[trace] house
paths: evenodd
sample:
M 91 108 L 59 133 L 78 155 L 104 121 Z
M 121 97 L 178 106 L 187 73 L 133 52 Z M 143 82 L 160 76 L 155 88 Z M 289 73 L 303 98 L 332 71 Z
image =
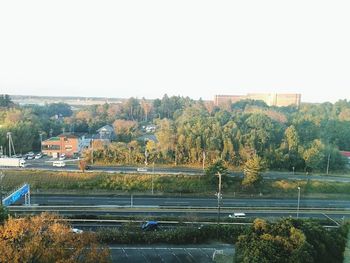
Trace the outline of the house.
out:
M 349 165 L 350 163 L 350 151 L 340 151 L 340 154 L 345 157 L 347 158 Z
M 79 141 L 79 137 L 73 134 L 61 134 L 61 135 L 54 137 L 52 137 L 42 142 L 41 148 L 43 153 L 49 156 L 56 158 L 63 154 L 64 154 L 68 157 L 72 157 L 80 152 Z
M 148 133 L 154 133 L 156 130 L 156 126 L 152 124 L 153 125 L 142 126 L 144 127 L 142 127 L 145 132 Z
M 110 141 L 115 139 L 116 137 L 115 130 L 114 132 L 114 127 L 110 125 L 105 125 L 97 130 L 98 135 L 98 139 L 104 140 L 108 140 Z
M 79 147 L 79 152 L 81 152 L 85 149 L 91 148 L 90 147 L 93 140 L 93 136 L 89 135 L 83 135 L 81 136 L 80 136 L 79 140 L 79 144 L 78 149 Z
M 153 142 L 158 143 L 157 137 L 155 135 L 151 134 L 145 134 L 145 135 L 138 137 L 137 140 L 146 142 L 149 141 L 155 141 Z

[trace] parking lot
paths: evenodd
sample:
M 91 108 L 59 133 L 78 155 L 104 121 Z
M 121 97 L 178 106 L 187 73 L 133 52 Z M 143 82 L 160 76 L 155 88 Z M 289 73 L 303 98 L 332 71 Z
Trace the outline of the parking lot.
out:
M 224 256 L 230 260 L 227 262 L 232 262 L 233 259 L 234 249 L 232 245 L 220 244 L 218 245 L 206 245 L 170 246 L 151 245 L 149 246 L 110 246 L 110 249 L 112 257 L 112 262 L 118 262 L 149 263 L 153 262 L 170 263 L 200 263 L 213 262 L 213 256 L 215 252 L 215 258 Z

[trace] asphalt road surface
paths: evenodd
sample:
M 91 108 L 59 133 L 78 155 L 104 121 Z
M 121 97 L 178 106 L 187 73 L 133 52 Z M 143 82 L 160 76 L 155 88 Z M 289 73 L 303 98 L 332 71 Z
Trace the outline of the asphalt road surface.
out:
M 231 245 L 226 245 L 200 245 L 178 246 L 161 245 L 143 246 L 111 246 L 109 247 L 111 254 L 112 262 L 135 263 L 174 263 L 207 263 L 216 262 L 212 260 L 223 255 L 227 258 L 231 258 L 230 263 L 233 259 L 234 253 L 234 247 Z
M 217 216 L 217 198 L 175 197 L 151 196 L 93 196 L 59 195 L 31 195 L 31 207 L 21 206 L 10 206 L 9 210 L 14 213 L 39 213 L 45 211 L 57 212 L 63 215 L 75 216 L 79 217 L 108 215 L 119 216 L 137 216 L 150 218 L 156 216 L 179 217 L 212 218 Z M 295 216 L 303 217 L 326 218 L 325 214 L 338 219 L 346 218 L 350 216 L 350 201 L 342 200 L 301 199 L 299 209 L 297 209 L 297 199 L 223 199 L 221 206 L 221 215 L 224 219 L 234 212 L 244 212 L 247 216 L 252 218 L 259 217 L 284 217 Z
M 333 182 L 350 182 L 350 177 L 343 176 L 319 175 L 315 175 L 302 173 L 274 172 L 267 172 L 263 174 L 264 179 L 282 179 L 305 180 L 319 180 Z M 155 166 L 154 170 L 151 165 L 147 167 L 147 172 L 140 172 L 151 174 L 154 172 L 156 174 L 180 174 L 195 175 L 199 175 L 203 174 L 203 170 L 199 168 L 173 167 L 168 167 L 164 168 Z M 37 160 L 27 160 L 28 165 L 25 169 L 57 170 L 67 170 L 78 171 L 77 162 L 72 162 L 68 161 L 66 167 L 52 167 L 52 161 L 46 159 L 41 159 Z M 141 167 L 131 166 L 91 166 L 91 171 L 101 171 L 113 173 L 141 173 L 136 170 Z M 230 172 L 230 176 L 238 177 L 242 177 L 244 175 L 240 172 Z
M 142 196 L 138 195 L 134 196 L 127 196 L 123 195 L 119 196 L 83 195 L 43 195 L 31 194 L 31 203 L 36 205 L 45 206 L 61 205 L 88 206 L 142 206 L 171 207 L 217 207 L 217 198 L 213 194 L 213 198 L 197 197 L 183 197 L 177 196 L 173 197 L 159 196 Z M 223 197 L 221 205 L 223 207 L 240 207 L 244 208 L 251 207 L 297 207 L 297 199 L 282 199 L 250 198 L 225 198 Z M 339 200 L 317 199 L 306 199 L 300 198 L 300 208 L 335 208 L 350 209 L 350 200 Z

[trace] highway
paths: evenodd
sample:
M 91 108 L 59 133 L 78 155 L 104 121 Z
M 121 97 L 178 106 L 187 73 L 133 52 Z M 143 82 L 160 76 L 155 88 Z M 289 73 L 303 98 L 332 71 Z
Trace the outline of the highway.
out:
M 25 206 L 17 204 L 8 208 L 12 213 L 38 213 L 46 211 L 55 212 L 65 215 L 78 217 L 111 215 L 116 216 L 136 216 L 147 217 L 158 216 L 177 217 L 182 216 L 186 217 L 190 216 L 206 218 L 217 217 L 217 200 L 214 195 L 213 198 L 149 196 L 106 196 L 46 195 L 31 195 L 31 206 Z M 237 212 L 244 212 L 247 216 L 252 218 L 259 217 L 286 217 L 290 216 L 295 217 L 297 213 L 297 199 L 238 199 L 233 198 L 227 199 L 223 198 L 221 205 L 221 214 L 223 218 L 227 218 L 230 213 Z M 299 210 L 299 216 L 303 217 L 326 218 L 325 214 L 334 218 L 339 219 L 350 216 L 350 201 L 344 200 L 302 199 L 301 198 Z
M 202 218 L 217 218 L 218 212 L 217 208 L 195 208 L 153 207 L 141 207 L 137 206 L 129 207 L 103 206 L 22 206 L 10 206 L 8 208 L 11 213 L 20 214 L 37 214 L 43 212 L 52 212 L 67 216 L 78 218 L 94 217 L 101 216 L 132 217 L 136 216 L 140 218 L 166 217 L 179 218 L 179 217 L 190 218 L 195 221 L 199 221 Z M 254 218 L 259 217 L 263 218 L 282 217 L 297 217 L 297 209 L 285 208 L 231 208 L 221 208 L 220 217 L 228 219 L 228 216 L 234 212 L 244 212 L 247 218 Z M 350 218 L 350 210 L 340 209 L 309 209 L 303 208 L 299 210 L 299 218 L 306 218 L 310 217 L 315 218 L 321 218 L 326 219 L 326 215 L 334 219 Z
M 290 173 L 284 172 L 266 172 L 262 174 L 264 179 L 270 179 L 277 180 L 275 179 L 296 180 L 319 180 L 331 182 L 350 182 L 350 177 L 341 176 L 321 175 L 317 175 L 297 173 L 293 174 L 291 171 Z M 159 167 L 155 166 L 154 171 L 152 166 L 147 166 L 147 172 L 140 172 L 143 174 L 152 174 L 153 172 L 156 174 L 174 174 L 197 175 L 203 175 L 203 170 L 199 168 L 175 167 Z M 76 162 L 67 162 L 67 165 L 64 167 L 53 167 L 51 163 L 44 159 L 37 160 L 27 160 L 28 166 L 24 169 L 32 169 L 56 171 L 77 171 L 79 170 L 77 166 Z M 121 173 L 141 173 L 137 171 L 138 166 L 91 166 L 91 170 L 85 172 L 94 172 Z M 237 177 L 242 178 L 243 174 L 240 172 L 234 172 L 230 171 L 229 175 L 233 177 Z
M 65 205 L 84 206 L 130 206 L 131 204 L 134 206 L 148 206 L 171 207 L 217 207 L 217 198 L 214 194 L 212 198 L 202 197 L 161 196 L 139 195 L 130 196 L 120 195 L 50 195 L 44 194 L 46 195 L 31 194 L 31 203 L 36 205 L 45 206 Z M 221 205 L 223 207 L 238 207 L 242 208 L 249 207 L 281 207 L 288 208 L 297 206 L 297 199 L 277 199 L 255 198 L 227 198 L 223 197 Z M 317 199 L 305 199 L 301 198 L 300 203 L 300 208 L 333 208 L 350 209 L 350 200 L 339 200 Z

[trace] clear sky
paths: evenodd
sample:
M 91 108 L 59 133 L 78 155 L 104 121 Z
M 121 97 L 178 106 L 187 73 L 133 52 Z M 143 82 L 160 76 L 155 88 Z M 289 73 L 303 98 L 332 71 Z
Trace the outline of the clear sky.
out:
M 302 101 L 316 102 L 335 101 L 342 99 L 350 99 L 350 0 L 328 0 L 283 0 L 199 1 L 183 0 L 169 1 L 165 0 L 81 1 L 71 0 L 49 1 L 0 1 L 0 93 L 16 94 L 78 96 L 158 98 L 164 94 L 188 96 L 195 98 L 212 99 L 215 94 L 244 94 L 252 92 L 302 93 Z

